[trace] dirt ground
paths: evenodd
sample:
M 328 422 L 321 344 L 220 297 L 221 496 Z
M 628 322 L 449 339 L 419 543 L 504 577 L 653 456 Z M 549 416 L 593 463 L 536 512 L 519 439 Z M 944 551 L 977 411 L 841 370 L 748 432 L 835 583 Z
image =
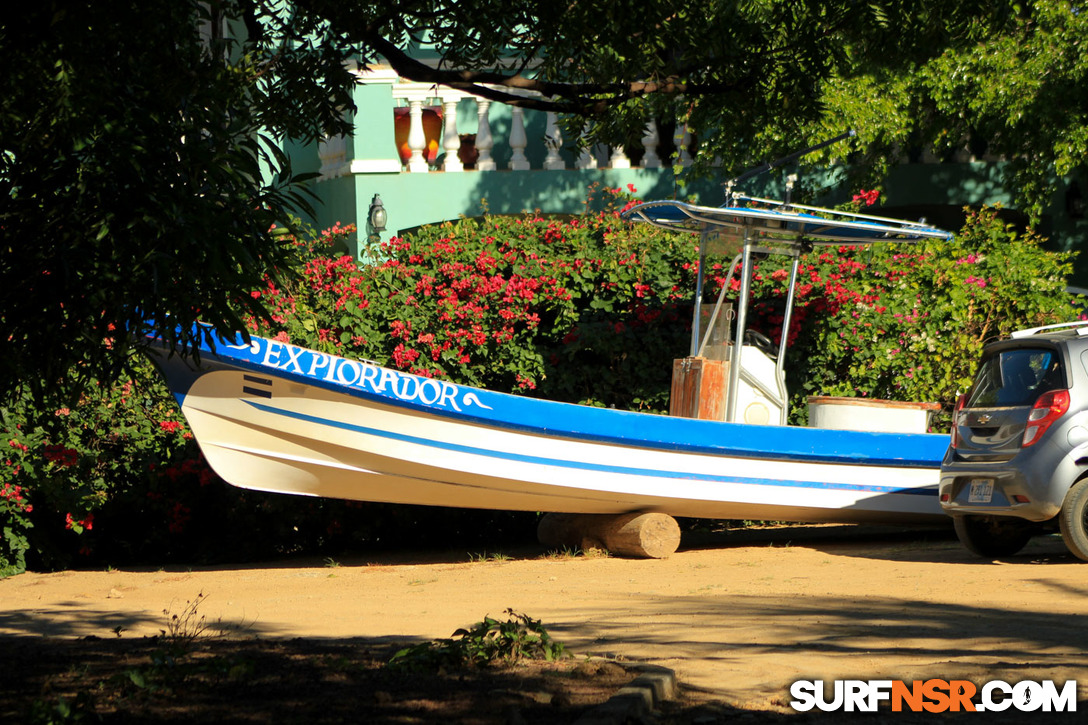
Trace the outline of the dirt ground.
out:
M 207 568 L 26 573 L 0 582 L 0 721 L 24 716 L 34 699 L 41 705 L 98 682 L 97 710 L 116 722 L 156 721 L 287 722 L 570 722 L 633 677 L 631 670 L 601 666 L 593 656 L 628 666 L 647 662 L 675 670 L 684 693 L 681 702 L 656 716 L 659 722 L 800 721 L 819 719 L 790 713 L 789 684 L 798 679 L 963 679 L 975 681 L 1078 680 L 1079 718 L 1088 705 L 1088 566 L 1069 556 L 1057 536 L 1035 539 L 1022 554 L 1002 561 L 980 560 L 962 549 L 950 531 L 826 526 L 734 531 L 690 539 L 668 560 L 644 560 L 548 554 L 542 551 L 464 552 Z M 489 615 L 499 618 L 507 608 L 533 616 L 576 655 L 563 665 L 509 670 L 450 672 L 394 680 L 381 665 L 397 647 L 444 637 Z M 227 637 L 199 637 L 180 661 L 163 663 L 162 630 L 193 601 L 199 601 L 199 615 Z M 1035 713 L 1034 722 L 1066 721 L 1061 714 Z M 905 715 L 889 716 L 889 722 L 915 722 Z M 198 691 L 201 701 L 179 695 Z

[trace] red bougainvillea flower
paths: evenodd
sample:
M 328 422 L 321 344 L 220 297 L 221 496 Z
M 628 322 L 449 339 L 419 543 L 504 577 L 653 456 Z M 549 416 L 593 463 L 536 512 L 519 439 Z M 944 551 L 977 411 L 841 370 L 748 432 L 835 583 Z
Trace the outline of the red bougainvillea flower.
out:
M 88 514 L 85 519 L 77 519 L 70 513 L 66 513 L 66 529 L 71 530 L 79 527 L 85 530 L 93 530 L 93 524 L 94 514 Z
M 49 461 L 57 463 L 63 467 L 70 467 L 76 465 L 79 456 L 78 451 L 61 445 L 46 445 L 43 449 L 43 456 Z
M 22 486 L 5 483 L 0 489 L 0 498 L 4 499 L 10 502 L 17 510 L 21 510 L 27 513 L 32 513 L 33 508 L 24 494 L 24 489 Z M 16 473 L 18 473 L 18 468 L 16 468 Z
M 867 207 L 875 204 L 879 201 L 880 195 L 880 191 L 876 189 L 868 190 L 862 189 L 852 197 L 852 201 Z

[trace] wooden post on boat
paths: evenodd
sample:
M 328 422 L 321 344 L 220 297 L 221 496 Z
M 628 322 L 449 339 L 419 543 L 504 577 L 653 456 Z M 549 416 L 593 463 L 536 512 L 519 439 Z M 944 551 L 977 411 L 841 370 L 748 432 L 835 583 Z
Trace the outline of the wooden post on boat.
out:
M 680 542 L 680 529 L 675 519 L 667 514 L 634 512 L 625 514 L 577 514 L 547 513 L 538 524 L 538 539 L 543 545 L 556 547 L 601 548 L 619 555 L 646 558 L 665 558 L 676 551 Z
M 670 415 L 675 416 L 720 421 L 725 420 L 725 394 L 728 382 L 728 363 L 699 357 L 689 357 L 674 360 L 670 396 Z

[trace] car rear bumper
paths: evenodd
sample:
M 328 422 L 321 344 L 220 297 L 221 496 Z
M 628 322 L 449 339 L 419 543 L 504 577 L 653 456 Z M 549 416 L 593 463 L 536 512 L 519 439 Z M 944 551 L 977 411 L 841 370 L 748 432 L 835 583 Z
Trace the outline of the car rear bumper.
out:
M 942 466 L 939 491 L 941 505 L 945 512 L 954 516 L 971 514 L 982 515 L 1013 516 L 1031 521 L 1040 522 L 1054 518 L 1059 512 L 1066 493 L 1086 468 L 1076 463 L 1076 457 L 1043 444 L 1037 449 L 1031 448 L 1023 450 L 1010 460 L 993 463 L 959 460 L 951 449 L 946 455 Z

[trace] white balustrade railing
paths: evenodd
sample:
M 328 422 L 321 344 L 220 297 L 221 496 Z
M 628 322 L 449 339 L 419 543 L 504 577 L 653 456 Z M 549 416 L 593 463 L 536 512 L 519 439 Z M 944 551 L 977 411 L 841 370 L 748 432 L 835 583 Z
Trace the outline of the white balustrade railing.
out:
M 389 158 L 384 161 L 371 160 L 363 164 L 353 164 L 347 157 L 347 145 L 342 137 L 329 138 L 320 143 L 321 177 L 326 178 L 370 170 L 400 170 L 407 173 L 495 171 L 498 167 L 493 157 L 496 142 L 489 116 L 494 105 L 492 101 L 461 91 L 433 85 L 402 81 L 388 71 L 358 73 L 364 83 L 390 83 L 394 107 L 407 106 L 409 123 L 406 142 L 410 153 L 406 162 L 402 162 L 398 148 L 390 148 Z M 541 139 L 530 139 L 526 133 L 525 115 L 543 113 L 510 105 L 509 134 L 503 141 L 509 149 L 507 168 L 513 171 L 531 170 L 530 143 L 541 143 L 544 158 L 542 168 L 546 170 L 561 170 L 569 168 L 561 153 L 563 142 L 557 114 L 546 112 L 546 131 Z M 575 169 L 632 169 L 632 162 L 622 145 L 609 148 L 598 146 L 582 151 L 572 164 Z M 423 123 L 424 108 L 440 107 L 442 120 L 440 137 L 436 139 L 441 155 L 429 162 L 426 153 L 429 142 Z M 641 168 L 661 168 L 663 164 L 658 152 L 660 140 L 656 123 L 650 122 L 642 139 Z M 680 155 L 667 161 L 690 166 L 691 158 L 684 144 L 689 144 L 692 138 L 685 125 L 678 124 L 675 136 Z M 472 99 L 476 105 L 476 128 L 461 129 L 458 125 L 458 106 L 463 99 Z M 462 139 L 473 136 L 472 147 L 462 152 Z
M 341 137 L 325 139 L 319 146 L 322 178 L 377 171 L 385 173 L 400 171 L 409 173 L 495 171 L 499 168 L 493 156 L 497 143 L 504 143 L 509 151 L 506 168 L 513 171 L 531 170 L 530 156 L 540 158 L 540 154 L 528 153 L 531 144 L 540 143 L 543 148 L 543 170 L 565 170 L 569 165 L 561 154 L 563 140 L 556 114 L 547 111 L 543 138 L 531 139 L 526 134 L 525 115 L 543 112 L 510 106 L 508 136 L 498 142 L 494 137 L 490 117 L 494 102 L 465 92 L 433 85 L 403 81 L 387 68 L 356 73 L 366 84 L 389 84 L 394 106 L 408 109 L 409 127 L 406 141 L 409 152 L 407 162 L 401 160 L 398 148 L 390 148 L 388 159 L 349 160 L 346 141 Z M 637 168 L 656 169 L 666 165 L 690 166 L 692 134 L 685 123 L 677 122 L 672 138 L 673 154 L 664 160 L 659 153 L 661 138 L 657 124 L 650 120 L 641 141 L 641 154 Z M 632 160 L 622 146 L 606 147 L 598 145 L 583 149 L 573 161 L 573 169 L 584 170 L 604 168 L 633 169 Z M 425 153 L 430 142 L 424 129 L 423 114 L 425 108 L 441 108 L 442 125 L 437 147 L 443 152 L 429 162 Z M 459 129 L 458 106 L 464 99 L 471 99 L 476 104 L 476 128 Z M 989 154 L 977 158 L 965 147 L 954 155 L 957 162 L 1003 160 Z M 919 159 L 923 163 L 937 163 L 941 160 L 928 152 Z M 466 137 L 471 146 L 461 149 Z M 526 96 L 539 95 L 525 92 Z

